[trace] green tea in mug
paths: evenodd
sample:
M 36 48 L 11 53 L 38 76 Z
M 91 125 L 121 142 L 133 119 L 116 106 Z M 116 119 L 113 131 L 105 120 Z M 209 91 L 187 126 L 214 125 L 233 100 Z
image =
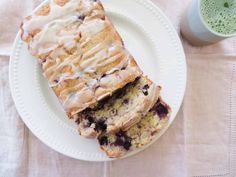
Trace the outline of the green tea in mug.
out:
M 201 0 L 200 8 L 202 16 L 207 26 L 213 31 L 221 34 L 228 35 L 236 33 L 236 0 Z

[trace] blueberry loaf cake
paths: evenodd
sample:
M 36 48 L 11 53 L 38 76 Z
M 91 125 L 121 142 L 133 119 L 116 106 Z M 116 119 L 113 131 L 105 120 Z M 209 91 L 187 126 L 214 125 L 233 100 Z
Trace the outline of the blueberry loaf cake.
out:
M 93 106 L 102 99 L 113 94 L 113 92 L 123 87 L 142 75 L 142 71 L 140 70 L 131 54 L 125 48 L 122 39 L 106 15 L 103 6 L 99 0 L 49 0 L 42 6 L 29 16 L 25 18 L 21 26 L 21 38 L 28 44 L 29 52 L 36 57 L 41 65 L 43 74 L 48 81 L 50 87 L 54 90 L 69 118 L 89 107 Z
M 98 137 L 98 140 L 101 148 L 109 157 L 114 158 L 120 157 L 125 155 L 126 153 L 140 148 L 152 142 L 155 138 L 160 130 L 164 128 L 167 124 L 171 113 L 171 110 L 169 106 L 160 98 L 158 100 L 152 108 L 141 120 L 141 121 L 131 127 L 131 128 L 126 131 L 122 131 L 122 130 L 118 132 L 109 134 L 103 134 Z
M 36 57 L 42 69 L 42 73 L 47 80 L 50 86 L 58 98 L 68 117 L 75 120 L 78 125 L 80 134 L 85 137 L 98 138 L 102 150 L 106 152 L 109 157 L 119 157 L 124 155 L 128 152 L 148 144 L 154 139 L 159 130 L 163 128 L 168 121 L 170 114 L 170 107 L 161 99 L 160 94 L 161 87 L 156 85 L 146 77 L 143 74 L 132 55 L 126 49 L 120 36 L 106 15 L 103 6 L 99 0 L 48 0 L 34 12 L 29 16 L 24 19 L 20 27 L 22 40 L 27 43 L 29 51 L 32 56 Z
M 133 82 L 128 84 L 123 88 L 116 92 L 115 92 L 113 96 L 100 102 L 97 107 L 91 109 L 87 109 L 77 115 L 77 121 L 79 125 L 79 130 L 81 135 L 87 137 L 96 137 L 100 134 L 105 132 L 108 133 L 115 132 L 121 130 L 125 131 L 140 120 L 153 106 L 157 102 L 161 87 L 157 86 L 146 77 L 140 77 Z

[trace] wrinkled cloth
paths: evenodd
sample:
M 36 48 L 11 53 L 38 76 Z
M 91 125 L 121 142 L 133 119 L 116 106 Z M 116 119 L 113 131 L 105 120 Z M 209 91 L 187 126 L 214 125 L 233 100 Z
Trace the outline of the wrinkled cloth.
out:
M 236 38 L 231 38 L 216 44 L 205 47 L 192 47 L 186 40 L 180 36 L 183 44 L 186 55 L 188 71 L 187 87 L 185 97 L 181 108 L 174 122 L 167 132 L 153 145 L 149 148 L 138 154 L 125 159 L 109 162 L 87 162 L 73 159 L 65 156 L 51 149 L 36 138 L 24 124 L 17 112 L 9 88 L 8 73 L 9 57 L 12 45 L 23 16 L 27 15 L 31 10 L 39 4 L 42 0 L 1 0 L 0 3 L 0 115 L 0 177 L 75 177 L 162 177 L 236 177 Z M 159 6 L 170 19 L 178 32 L 180 31 L 180 22 L 181 16 L 190 0 L 153 0 L 154 3 Z

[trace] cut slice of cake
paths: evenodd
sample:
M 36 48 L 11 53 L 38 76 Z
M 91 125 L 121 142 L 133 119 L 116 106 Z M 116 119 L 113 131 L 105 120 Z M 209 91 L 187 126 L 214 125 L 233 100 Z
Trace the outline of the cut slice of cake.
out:
M 162 129 L 168 124 L 169 116 L 170 118 L 171 110 L 170 108 L 160 97 L 153 107 L 141 120 L 141 121 L 134 125 L 129 129 L 126 131 L 122 131 L 122 130 L 116 133 L 107 134 L 103 134 L 98 137 L 98 140 L 101 148 L 109 157 L 113 158 L 122 157 L 128 152 L 136 150 L 152 142 L 160 131 Z
M 135 61 L 131 54 L 125 49 L 124 44 L 120 36 L 106 15 L 103 6 L 99 0 L 49 0 L 29 16 L 25 18 L 21 26 L 21 39 L 28 43 L 28 47 L 31 54 L 36 57 L 41 65 L 43 74 L 48 81 L 49 85 L 55 92 L 68 116 L 70 118 L 89 107 L 96 105 L 97 102 L 108 96 L 112 95 L 114 91 L 123 87 L 142 75 L 142 72 Z
M 116 132 L 120 130 L 124 131 L 130 128 L 131 126 L 140 121 L 141 117 L 145 116 L 147 112 L 151 109 L 158 99 L 161 88 L 157 86 L 151 81 L 146 77 L 142 77 L 137 79 L 133 82 L 127 85 L 123 88 L 116 92 L 115 92 L 113 96 L 100 102 L 97 106 L 92 109 L 88 109 L 76 115 L 76 118 L 79 125 L 79 131 L 82 136 L 89 137 L 96 137 L 102 133 L 106 132 L 107 133 Z

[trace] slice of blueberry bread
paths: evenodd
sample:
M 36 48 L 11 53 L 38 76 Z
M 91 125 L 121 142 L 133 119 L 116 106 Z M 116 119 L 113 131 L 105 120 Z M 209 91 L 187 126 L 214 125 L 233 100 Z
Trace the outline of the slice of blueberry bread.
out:
M 152 142 L 155 138 L 160 130 L 164 128 L 167 124 L 171 113 L 171 110 L 169 106 L 160 98 L 159 98 L 155 105 L 153 107 L 141 120 L 141 121 L 131 127 L 131 128 L 126 131 L 122 131 L 122 130 L 116 133 L 108 134 L 103 134 L 98 137 L 98 139 L 101 148 L 109 157 L 114 158 L 120 157 L 125 155 L 126 153 L 142 147 Z
M 133 82 L 128 84 L 123 88 L 116 92 L 110 97 L 106 99 L 99 103 L 96 107 L 92 109 L 90 108 L 78 114 L 77 115 L 77 122 L 79 125 L 79 131 L 82 136 L 86 137 L 95 138 L 100 134 L 104 132 L 108 133 L 115 132 L 122 130 L 124 131 L 130 128 L 131 126 L 140 121 L 141 117 L 142 117 L 151 109 L 158 99 L 161 88 L 157 86 L 146 77 L 140 77 Z

